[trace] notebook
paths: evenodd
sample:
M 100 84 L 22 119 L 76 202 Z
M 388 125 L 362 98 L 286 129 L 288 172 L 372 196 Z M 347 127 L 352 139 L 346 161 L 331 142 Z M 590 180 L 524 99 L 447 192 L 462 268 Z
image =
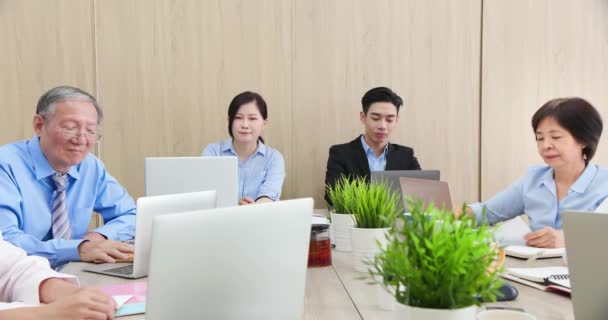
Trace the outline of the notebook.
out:
M 545 280 L 551 284 L 553 284 L 557 285 L 571 289 L 570 278 L 569 274 L 554 274 L 556 275 L 551 275 Z
M 541 258 L 539 259 L 550 258 L 558 258 L 563 256 L 565 252 L 565 248 L 540 248 L 527 246 L 515 245 L 510 245 L 505 247 L 505 251 L 506 255 L 518 258 L 526 259 L 535 258 L 533 259 Z
M 524 284 L 543 291 L 558 291 L 570 294 L 571 290 L 568 269 L 567 267 L 538 267 L 536 268 L 507 268 L 503 277 L 510 280 Z

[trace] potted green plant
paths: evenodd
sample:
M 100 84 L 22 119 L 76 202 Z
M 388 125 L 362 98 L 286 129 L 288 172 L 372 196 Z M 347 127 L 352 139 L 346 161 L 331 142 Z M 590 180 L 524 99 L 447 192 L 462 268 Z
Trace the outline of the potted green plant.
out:
M 408 315 L 410 319 L 443 320 L 474 319 L 480 301 L 494 301 L 502 283 L 498 275 L 500 268 L 490 268 L 498 255 L 498 250 L 493 244 L 493 232 L 487 224 L 477 225 L 475 218 L 466 215 L 456 218 L 452 212 L 437 209 L 430 206 L 426 208 L 422 202 L 408 200 L 411 216 L 401 216 L 389 231 L 390 237 L 386 245 L 374 259 L 370 273 L 373 278 L 380 281 L 396 298 L 398 308 Z
M 355 270 L 361 272 L 368 272 L 369 264 L 380 249 L 386 242 L 386 235 L 394 221 L 403 211 L 403 207 L 398 192 L 393 190 L 386 181 L 374 182 L 367 182 L 363 179 L 356 179 L 352 181 L 353 195 L 352 200 L 346 204 L 347 210 L 353 217 L 355 221 L 355 225 L 352 231 L 353 265 Z
M 347 204 L 352 202 L 354 198 L 355 181 L 345 176 L 341 176 L 333 185 L 326 185 L 327 193 L 332 205 L 330 209 L 330 218 L 331 222 L 330 229 L 331 242 L 335 245 L 335 250 L 348 252 L 352 251 L 352 246 L 351 237 L 352 229 L 355 223 L 352 215 L 347 210 Z

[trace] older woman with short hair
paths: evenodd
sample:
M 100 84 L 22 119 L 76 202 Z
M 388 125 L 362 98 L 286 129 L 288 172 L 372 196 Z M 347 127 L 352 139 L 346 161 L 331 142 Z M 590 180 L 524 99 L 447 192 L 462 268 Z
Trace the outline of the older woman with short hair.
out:
M 603 127 L 601 116 L 591 104 L 582 98 L 574 97 L 554 99 L 544 104 L 532 117 L 532 126 L 539 154 L 547 165 L 530 167 L 524 175 L 506 189 L 485 202 L 469 205 L 468 213 L 473 214 L 481 221 L 484 207 L 489 223 L 495 223 L 511 219 L 527 213 L 532 231 L 524 238 L 529 246 L 552 248 L 565 246 L 562 224 L 562 211 L 570 210 L 594 211 L 608 196 L 608 169 L 602 168 L 591 162 L 597 148 Z

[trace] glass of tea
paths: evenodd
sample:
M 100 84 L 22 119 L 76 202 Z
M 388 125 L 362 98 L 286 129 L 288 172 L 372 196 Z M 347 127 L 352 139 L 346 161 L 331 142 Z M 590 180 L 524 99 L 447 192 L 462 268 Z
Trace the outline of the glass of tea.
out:
M 311 228 L 310 244 L 309 249 L 308 263 L 308 267 L 323 267 L 331 265 L 331 249 L 329 233 L 329 224 L 313 224 Z

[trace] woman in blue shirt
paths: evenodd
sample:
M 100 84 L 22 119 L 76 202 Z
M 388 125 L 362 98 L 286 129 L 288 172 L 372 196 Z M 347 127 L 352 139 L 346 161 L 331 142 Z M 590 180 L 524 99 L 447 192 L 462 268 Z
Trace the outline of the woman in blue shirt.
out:
M 285 168 L 283 156 L 276 150 L 265 145 L 261 136 L 268 121 L 267 105 L 263 98 L 257 93 L 247 91 L 237 95 L 231 102 L 228 109 L 228 131 L 231 139 L 208 145 L 203 151 L 202 156 L 237 156 L 239 161 L 238 171 L 239 181 L 239 205 L 243 205 L 261 202 L 270 202 L 279 200 L 285 175 Z
M 493 224 L 527 213 L 532 231 L 524 238 L 529 246 L 553 248 L 565 247 L 561 213 L 565 210 L 575 210 L 594 211 L 608 195 L 608 170 L 600 167 L 590 162 L 596 151 L 603 126 L 601 117 L 597 110 L 586 100 L 577 97 L 554 99 L 545 104 L 532 116 L 532 126 L 535 136 L 539 154 L 548 166 L 531 166 L 524 175 L 505 190 L 499 193 L 484 203 L 471 204 L 467 211 L 476 215 L 478 221 L 482 220 L 482 211 L 485 206 L 488 221 Z

